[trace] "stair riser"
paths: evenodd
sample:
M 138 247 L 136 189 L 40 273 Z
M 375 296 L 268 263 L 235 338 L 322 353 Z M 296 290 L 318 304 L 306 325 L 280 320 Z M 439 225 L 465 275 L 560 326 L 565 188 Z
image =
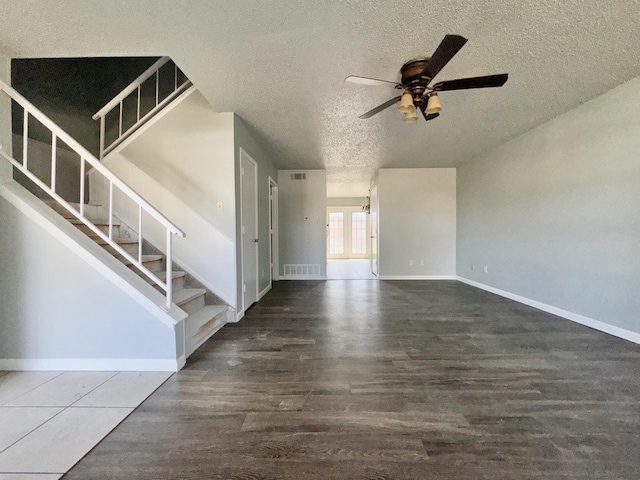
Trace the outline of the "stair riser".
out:
M 137 258 L 138 252 L 138 244 L 132 243 L 126 243 L 118 245 L 128 253 Z M 107 244 L 101 245 L 101 246 L 112 255 L 120 254 L 120 252 L 116 252 L 115 248 Z
M 83 224 L 78 224 L 80 225 L 75 225 L 78 229 L 86 235 L 91 236 L 96 236 L 92 229 L 87 226 Z M 108 235 L 109 231 L 109 225 L 95 225 L 99 230 Z M 119 226 L 115 225 L 113 227 L 113 237 L 116 238 L 120 236 Z
M 142 265 L 146 268 L 152 272 L 160 271 L 163 267 L 163 262 L 160 258 L 160 260 L 155 260 L 142 262 Z M 139 272 L 139 269 L 132 264 L 128 265 L 127 265 L 130 269 L 137 273 Z
M 178 278 L 174 278 L 172 282 L 172 291 L 175 292 L 184 289 L 184 277 L 180 277 Z M 154 288 L 155 288 L 160 292 L 164 294 L 165 293 L 163 289 L 159 286 L 154 283 Z
M 204 294 L 199 296 L 179 306 L 179 307 L 189 315 L 199 310 L 205 306 L 205 298 Z

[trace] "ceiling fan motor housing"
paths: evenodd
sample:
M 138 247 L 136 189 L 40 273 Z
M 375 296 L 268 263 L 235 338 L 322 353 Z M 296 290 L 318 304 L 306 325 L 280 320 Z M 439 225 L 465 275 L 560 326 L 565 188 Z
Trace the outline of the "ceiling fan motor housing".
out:
M 429 57 L 421 57 L 410 60 L 401 67 L 401 83 L 408 88 L 413 97 L 415 106 L 418 108 L 427 103 L 424 94 L 431 79 L 428 77 L 422 75 L 425 67 L 429 60 Z

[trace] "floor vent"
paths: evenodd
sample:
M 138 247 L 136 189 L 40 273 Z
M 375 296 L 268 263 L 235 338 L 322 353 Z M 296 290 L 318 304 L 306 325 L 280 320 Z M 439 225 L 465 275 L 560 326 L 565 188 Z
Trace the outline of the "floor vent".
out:
M 284 264 L 284 273 L 285 277 L 306 276 L 320 276 L 320 264 Z

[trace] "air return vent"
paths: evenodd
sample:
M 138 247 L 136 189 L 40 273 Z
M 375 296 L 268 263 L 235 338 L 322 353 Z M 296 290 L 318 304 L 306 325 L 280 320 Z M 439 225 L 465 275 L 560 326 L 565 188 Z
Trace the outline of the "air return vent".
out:
M 320 264 L 284 264 L 284 273 L 285 277 L 311 277 L 320 275 Z
M 291 180 L 306 180 L 306 173 L 294 173 L 292 174 L 291 175 Z

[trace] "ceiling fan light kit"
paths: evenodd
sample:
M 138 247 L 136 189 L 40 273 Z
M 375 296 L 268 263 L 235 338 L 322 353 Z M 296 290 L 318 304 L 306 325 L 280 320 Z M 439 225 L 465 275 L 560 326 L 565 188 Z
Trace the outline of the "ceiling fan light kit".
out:
M 405 113 L 404 116 L 404 122 L 407 123 L 412 123 L 417 122 L 418 119 L 417 110 L 415 107 L 413 110 Z
M 360 116 L 361 119 L 367 119 L 395 104 L 400 102 L 399 111 L 405 114 L 404 121 L 408 123 L 417 121 L 417 110 L 421 111 L 426 121 L 431 120 L 438 117 L 442 109 L 441 103 L 436 92 L 469 89 L 499 87 L 505 84 L 508 78 L 508 74 L 503 74 L 466 78 L 440 82 L 432 86 L 429 85 L 433 79 L 467 42 L 467 39 L 459 35 L 453 35 L 447 34 L 431 57 L 420 57 L 405 63 L 401 68 L 400 73 L 401 79 L 399 83 L 357 76 L 350 76 L 345 79 L 346 82 L 374 86 L 379 86 L 404 90 L 402 95 L 395 97 Z
M 401 112 L 406 114 L 410 112 L 415 112 L 416 108 L 414 105 L 412 96 L 408 91 L 402 95 L 400 105 L 398 109 Z
M 439 113 L 442 109 L 441 103 L 437 94 L 436 93 L 432 93 L 429 97 L 426 108 L 426 111 L 425 109 L 426 114 L 432 114 Z

